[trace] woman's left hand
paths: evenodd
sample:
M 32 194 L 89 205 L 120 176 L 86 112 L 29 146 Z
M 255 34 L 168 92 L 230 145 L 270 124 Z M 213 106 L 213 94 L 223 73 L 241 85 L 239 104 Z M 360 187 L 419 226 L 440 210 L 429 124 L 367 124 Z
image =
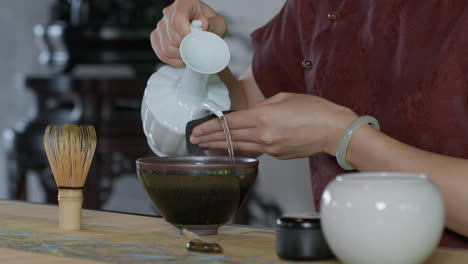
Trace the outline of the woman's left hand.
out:
M 266 153 L 279 159 L 290 159 L 310 156 L 320 152 L 324 152 L 334 155 L 341 135 L 347 127 L 358 116 L 349 109 L 319 97 L 304 94 L 280 93 L 248 109 L 234 112 L 226 115 L 226 119 L 228 123 L 234 149 L 242 151 Z M 213 119 L 194 128 L 190 139 L 193 144 L 200 144 L 201 147 L 226 149 L 227 145 L 222 125 L 218 119 Z

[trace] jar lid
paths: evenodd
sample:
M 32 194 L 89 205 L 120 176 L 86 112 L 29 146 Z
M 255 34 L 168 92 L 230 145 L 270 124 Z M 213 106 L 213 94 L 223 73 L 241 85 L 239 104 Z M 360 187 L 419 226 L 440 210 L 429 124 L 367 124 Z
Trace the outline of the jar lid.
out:
M 320 221 L 320 216 L 316 213 L 302 213 L 300 214 L 294 214 L 284 215 L 277 219 L 276 222 L 277 227 L 281 228 L 296 229 L 319 229 L 321 228 Z

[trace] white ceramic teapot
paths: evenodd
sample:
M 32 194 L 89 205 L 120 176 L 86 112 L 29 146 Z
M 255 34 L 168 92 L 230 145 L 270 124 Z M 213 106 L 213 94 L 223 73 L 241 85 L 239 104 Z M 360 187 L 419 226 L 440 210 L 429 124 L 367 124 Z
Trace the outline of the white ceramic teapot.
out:
M 163 66 L 149 78 L 142 102 L 141 114 L 144 132 L 147 138 L 148 143 L 154 153 L 159 156 L 178 156 L 187 154 L 185 135 L 186 124 L 192 120 L 201 118 L 210 114 L 209 106 L 214 104 L 218 106 L 221 111 L 227 110 L 231 107 L 228 89 L 216 74 L 225 68 L 229 62 L 230 56 L 229 49 L 224 40 L 215 34 L 201 30 L 201 21 L 195 19 L 191 25 L 191 32 L 182 41 L 180 47 L 181 57 L 185 64 L 186 68 L 177 68 L 169 66 Z

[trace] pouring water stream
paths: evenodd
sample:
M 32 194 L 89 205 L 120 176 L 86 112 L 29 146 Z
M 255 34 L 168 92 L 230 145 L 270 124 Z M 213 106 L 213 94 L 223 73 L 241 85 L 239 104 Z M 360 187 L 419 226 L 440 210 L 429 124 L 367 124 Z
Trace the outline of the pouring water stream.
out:
M 235 159 L 233 147 L 232 143 L 229 129 L 228 124 L 224 115 L 220 107 L 214 102 L 210 100 L 208 100 L 203 103 L 204 107 L 214 113 L 220 120 L 223 127 L 224 132 L 228 146 L 228 151 L 231 161 L 231 163 L 235 163 Z

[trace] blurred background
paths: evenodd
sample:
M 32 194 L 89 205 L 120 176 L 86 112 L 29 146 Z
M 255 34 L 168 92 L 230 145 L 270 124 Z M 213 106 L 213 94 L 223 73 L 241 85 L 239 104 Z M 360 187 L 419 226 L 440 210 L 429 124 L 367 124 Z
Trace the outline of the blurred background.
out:
M 43 150 L 42 139 L 45 126 L 49 124 L 69 122 L 94 124 L 98 134 L 98 148 L 87 180 L 84 208 L 157 215 L 139 183 L 135 171 L 135 158 L 153 155 L 146 144 L 139 113 L 141 101 L 148 77 L 161 65 L 150 46 L 149 35 L 162 15 L 162 9 L 173 1 L 167 0 L 1 0 L 0 6 L 0 128 L 2 139 L 0 146 L 0 199 L 17 199 L 43 203 L 56 203 L 56 186 Z M 281 214 L 314 211 L 307 159 L 280 161 L 263 154 L 260 158 L 260 173 L 239 222 L 255 226 L 272 227 L 276 218 Z M 226 18 L 228 25 L 227 43 L 231 51 L 230 69 L 238 76 L 250 63 L 252 56 L 250 33 L 267 22 L 280 10 L 285 0 L 211 0 L 206 2 Z

